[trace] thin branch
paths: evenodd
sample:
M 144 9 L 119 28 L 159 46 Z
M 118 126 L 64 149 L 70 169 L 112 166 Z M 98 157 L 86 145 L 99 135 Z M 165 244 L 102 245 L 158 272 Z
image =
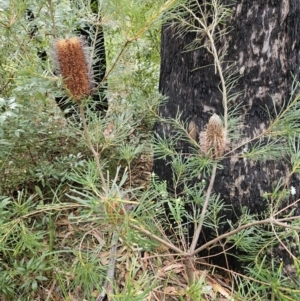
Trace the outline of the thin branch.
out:
M 278 235 L 274 227 L 274 224 L 272 224 L 272 229 L 274 234 L 276 238 L 280 244 L 290 256 L 294 260 L 296 259 L 297 261 L 297 259 L 292 253 L 286 246 L 282 241 Z
M 106 280 L 104 284 L 102 292 L 101 292 L 96 300 L 97 301 L 102 301 L 109 294 L 113 294 L 113 283 L 115 271 L 115 267 L 117 254 L 117 245 L 119 237 L 120 230 L 119 226 L 118 230 L 114 230 L 111 242 L 110 256 Z
M 258 221 L 254 221 L 250 223 L 241 226 L 229 232 L 223 234 L 217 237 L 206 243 L 191 253 L 191 255 L 195 255 L 203 250 L 208 248 L 219 241 L 223 239 L 231 236 L 245 229 L 255 226 L 265 224 L 277 224 L 277 225 L 285 228 L 292 229 L 300 230 L 300 227 L 297 227 L 282 223 L 283 222 L 288 220 L 292 220 L 299 219 L 299 216 L 294 216 L 296 217 L 290 218 L 277 220 L 272 217 L 262 220 Z
M 174 251 L 179 254 L 184 255 L 188 255 L 190 254 L 185 254 L 182 250 L 171 243 L 159 237 L 147 230 L 135 225 L 131 223 L 129 223 L 130 227 L 138 231 L 139 232 L 144 234 L 150 238 L 155 240 L 156 241 L 161 243 L 170 249 Z
M 192 244 L 191 245 L 189 251 L 190 254 L 194 253 L 202 229 L 205 216 L 210 198 L 214 183 L 215 179 L 217 166 L 217 162 L 214 162 L 212 170 L 212 174 L 210 180 L 209 186 L 207 190 L 205 201 L 203 205 L 202 211 L 201 214 L 198 226 L 193 236 Z
M 47 0 L 47 1 L 49 8 L 50 15 L 52 23 L 53 35 L 54 38 L 57 38 L 57 30 L 55 20 L 55 16 L 53 6 L 52 0 Z
M 299 101 L 300 97 L 300 93 L 298 94 L 297 94 L 295 98 L 279 116 L 275 119 L 273 123 L 271 123 L 269 127 L 264 131 L 256 136 L 242 143 L 236 147 L 232 149 L 224 155 L 224 157 L 228 157 L 228 155 L 229 155 L 242 147 L 243 147 L 248 144 L 263 137 L 268 135 L 272 135 L 272 134 L 272 130 L 275 126 L 284 116 L 290 110 L 293 105 Z M 273 133 L 278 135 L 281 133 Z
M 79 102 L 78 104 L 83 125 L 84 131 L 84 135 L 86 139 L 88 146 L 92 153 L 96 164 L 98 173 L 101 179 L 104 191 L 105 190 L 107 190 L 107 184 L 103 174 L 102 171 L 100 163 L 100 158 L 99 154 L 95 149 L 92 143 L 86 120 L 83 106 L 82 102 Z
M 101 86 L 107 79 L 110 74 L 111 74 L 122 55 L 130 43 L 136 40 L 142 36 L 148 29 L 153 22 L 159 18 L 159 16 L 163 15 L 176 1 L 177 0 L 169 0 L 165 3 L 164 3 L 157 13 L 154 14 L 144 25 L 133 37 L 127 37 L 127 38 L 123 46 L 117 55 L 112 65 L 99 84 L 93 89 L 92 93 L 94 93 L 99 90 Z
M 196 15 L 193 11 L 185 6 L 182 6 L 195 18 L 193 19 L 197 20 L 202 27 L 203 32 L 206 34 L 210 42 L 210 45 L 206 46 L 207 50 L 209 50 L 212 54 L 214 58 L 216 68 L 217 68 L 220 78 L 222 87 L 222 100 L 224 112 L 224 125 L 225 131 L 227 134 L 228 126 L 228 116 L 227 95 L 227 89 L 222 66 L 215 44 L 215 40 L 216 38 L 214 35 L 214 31 L 217 24 L 218 15 L 218 11 L 216 9 L 215 11 L 215 15 L 213 19 L 213 23 L 212 26 L 207 26 L 207 24 L 205 23 L 198 17 Z M 214 3 L 214 7 L 215 9 L 218 4 L 219 3 Z M 188 25 L 191 26 L 191 24 Z M 210 47 L 211 49 L 208 48 Z
M 28 57 L 28 53 L 24 46 L 22 42 L 19 41 L 18 37 L 14 32 L 10 26 L 8 29 L 10 33 L 17 43 L 20 48 L 23 52 L 26 57 L 27 59 Z
M 235 277 L 233 278 L 239 277 L 244 278 L 253 282 L 258 283 L 264 285 L 270 286 L 270 283 L 268 282 L 264 282 L 262 281 L 249 276 L 247 276 L 245 275 L 232 270 L 228 270 L 228 269 L 221 266 L 215 265 L 201 260 L 198 262 L 202 265 L 207 266 L 211 269 L 209 270 L 219 269 L 227 273 L 229 273 Z M 198 261 L 197 259 L 196 262 Z M 238 300 L 240 300 L 239 298 Z
M 52 299 L 53 301 L 51 294 L 52 296 L 52 292 L 54 291 L 56 283 L 56 279 L 55 278 L 52 282 L 52 284 L 49 290 L 46 291 L 48 291 L 47 296 L 45 300 L 46 301 L 50 300 Z
M 115 59 L 112 65 L 108 71 L 102 79 L 100 83 L 92 90 L 91 94 L 93 94 L 101 88 L 102 84 L 106 81 L 108 77 L 112 72 L 114 69 L 116 65 L 120 59 L 123 53 L 129 44 L 130 42 L 131 41 L 127 39 L 122 48 Z
M 295 230 L 300 231 L 300 227 L 289 225 L 285 223 L 280 222 L 276 220 L 274 220 L 273 224 L 287 229 L 291 229 Z M 299 219 L 299 215 L 297 218 Z

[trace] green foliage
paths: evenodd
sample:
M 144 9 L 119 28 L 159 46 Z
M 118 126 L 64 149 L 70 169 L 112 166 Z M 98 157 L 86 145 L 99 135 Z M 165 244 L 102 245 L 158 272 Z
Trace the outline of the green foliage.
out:
M 299 288 L 298 283 L 293 281 L 293 279 L 284 275 L 283 268 L 283 263 L 279 264 L 272 259 L 270 263 L 264 257 L 256 268 L 249 268 L 250 276 L 255 277 L 259 283 L 256 287 L 256 291 L 260 292 L 261 295 L 266 297 L 262 300 L 296 300 L 298 297 L 300 292 Z
M 1 195 L 0 216 L 0 227 L 1 279 L 0 296 L 8 300 L 32 300 L 38 295 L 46 299 L 46 289 L 50 289 L 53 282 L 58 283 L 63 296 L 66 300 L 80 288 L 80 296 L 87 299 L 102 289 L 106 268 L 98 254 L 108 250 L 100 248 L 93 235 L 84 237 L 87 228 L 96 228 L 103 225 L 108 237 L 114 227 L 115 215 L 108 207 L 110 200 L 118 198 L 124 200 L 126 194 L 135 194 L 134 189 L 122 190 L 128 177 L 122 177 L 120 169 L 133 168 L 135 160 L 144 154 L 150 155 L 147 140 L 154 121 L 154 113 L 162 98 L 157 91 L 159 64 L 159 47 L 160 23 L 163 15 L 171 6 L 167 5 L 162 9 L 163 1 L 152 4 L 144 1 L 136 5 L 135 1 L 92 1 L 92 7 L 80 1 L 25 1 L 0 1 L 0 45 L 0 86 L 1 90 L 0 107 L 0 190 Z M 61 79 L 54 75 L 51 52 L 53 38 L 73 36 L 75 29 L 86 23 L 95 24 L 97 11 L 101 13 L 101 25 L 104 29 L 106 47 L 108 94 L 111 105 L 106 118 L 98 119 L 86 106 L 85 110 L 89 121 L 88 128 L 92 142 L 101 152 L 101 167 L 110 183 L 104 197 L 95 163 L 89 151 L 81 130 L 66 122 L 54 101 L 54 97 L 62 94 Z M 146 247 L 153 244 L 131 231 L 127 236 L 129 242 L 139 242 Z M 131 280 L 132 289 L 120 293 L 118 299 L 131 298 L 130 293 L 139 294 Z M 31 9 L 36 19 L 29 22 L 26 16 L 27 9 Z M 41 60 L 38 53 L 45 50 L 48 55 L 45 61 Z M 104 207 L 106 215 L 100 213 Z
M 292 88 L 291 99 L 276 115 L 264 132 L 246 143 L 238 144 L 242 135 L 237 130 L 240 123 L 240 107 L 231 107 L 231 101 L 238 95 L 230 95 L 237 77 L 232 68 L 222 69 L 223 52 L 214 51 L 213 46 L 229 29 L 217 31 L 218 25 L 225 25 L 232 10 L 216 0 L 207 3 L 207 7 L 181 0 L 137 1 L 131 0 L 91 1 L 47 0 L 0 1 L 0 258 L 0 298 L 7 300 L 27 300 L 56 298 L 55 293 L 65 300 L 96 300 L 103 288 L 109 267 L 111 235 L 117 231 L 122 245 L 118 250 L 116 280 L 111 281 L 114 291 L 110 300 L 144 300 L 161 289 L 160 300 L 167 300 L 167 289 L 175 287 L 177 300 L 206 300 L 211 291 L 204 273 L 197 274 L 195 265 L 191 276 L 186 259 L 195 258 L 203 250 L 213 251 L 222 249 L 228 255 L 233 247 L 246 255 L 238 255 L 240 260 L 246 264 L 247 275 L 234 275 L 230 292 L 242 300 L 296 300 L 299 295 L 299 258 L 291 253 L 294 268 L 292 272 L 286 270 L 280 259 L 273 257 L 274 248 L 279 244 L 290 253 L 299 243 L 299 219 L 290 208 L 282 208 L 290 192 L 283 179 L 265 197 L 267 208 L 264 218 L 251 215 L 245 208 L 235 224 L 224 219 L 226 211 L 231 210 L 220 197 L 208 189 L 214 181 L 214 170 L 223 168 L 220 162 L 203 153 L 198 138 L 192 139 L 180 115 L 171 120 L 162 120 L 155 112 L 164 99 L 158 92 L 160 25 L 171 17 L 176 17 L 181 32 L 194 29 L 200 37 L 209 34 L 210 45 L 205 45 L 213 56 L 221 79 L 220 89 L 223 94 L 223 104 L 228 110 L 223 119 L 232 146 L 224 156 L 230 157 L 232 149 L 242 149 L 241 156 L 246 160 L 282 159 L 287 154 L 292 166 L 289 177 L 299 172 L 299 97 L 296 80 Z M 89 109 L 89 99 L 83 100 L 84 119 L 89 120 L 86 129 L 82 130 L 71 121 L 66 122 L 54 101 L 55 96 L 63 94 L 62 79 L 54 74 L 51 52 L 53 38 L 69 37 L 86 22 L 104 27 L 107 67 L 105 78 L 110 107 L 106 115 L 99 118 Z M 147 156 L 149 162 L 153 155 L 158 159 L 168 159 L 172 174 L 168 182 L 159 180 L 153 173 L 142 185 L 135 183 L 136 177 L 140 178 L 143 169 L 135 169 L 138 162 Z M 170 137 L 150 137 L 153 125 L 158 118 L 172 128 L 175 134 Z M 193 241 L 198 242 L 203 226 L 211 230 L 211 236 L 200 246 L 191 247 Z M 183 141 L 190 145 L 188 154 L 178 153 L 178 144 Z M 36 19 L 29 22 L 26 17 L 26 9 L 32 9 Z M 38 55 L 44 49 L 49 56 L 43 61 Z M 186 50 L 199 46 L 199 41 L 195 40 Z M 194 4 L 199 10 L 200 16 L 193 16 Z M 225 234 L 220 234 L 220 227 L 229 228 Z M 211 26 L 206 22 L 213 11 Z M 190 14 L 189 23 L 183 21 Z

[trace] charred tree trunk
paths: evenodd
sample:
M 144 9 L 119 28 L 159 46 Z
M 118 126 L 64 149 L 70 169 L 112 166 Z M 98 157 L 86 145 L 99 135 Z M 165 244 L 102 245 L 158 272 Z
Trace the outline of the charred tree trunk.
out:
M 283 107 L 290 96 L 291 88 L 294 76 L 298 79 L 300 62 L 300 2 L 296 0 L 284 0 L 280 1 L 268 0 L 237 0 L 232 3 L 233 13 L 227 25 L 232 29 L 217 45 L 220 50 L 226 42 L 228 47 L 225 62 L 236 62 L 235 69 L 239 76 L 232 93 L 241 93 L 235 100 L 235 104 L 242 104 L 242 114 L 243 124 L 240 129 L 243 139 L 253 138 L 267 128 L 270 120 L 266 108 L 273 114 L 275 102 L 277 108 Z M 216 74 L 212 55 L 204 48 L 189 51 L 185 48 L 196 39 L 196 33 L 189 32 L 183 35 L 180 34 L 177 25 L 165 24 L 162 31 L 161 54 L 160 92 L 168 97 L 168 101 L 160 109 L 160 116 L 174 118 L 179 111 L 182 119 L 188 124 L 192 121 L 196 124 L 198 133 L 204 130 L 209 118 L 214 113 L 223 116 L 222 96 L 219 89 L 220 77 Z M 232 154 L 220 162 L 224 168 L 218 171 L 213 189 L 216 194 L 220 194 L 225 203 L 231 206 L 232 210 L 226 211 L 226 219 L 234 221 L 241 213 L 242 207 L 247 206 L 252 213 L 262 214 L 265 208 L 263 197 L 264 193 L 272 191 L 272 185 L 276 184 L 281 179 L 285 179 L 289 171 L 290 167 L 288 160 L 262 162 L 258 160 L 244 160 L 238 156 L 244 150 L 238 149 Z M 165 160 L 155 160 L 154 171 L 162 180 L 166 180 L 171 189 L 171 169 Z M 296 194 L 290 197 L 290 202 L 300 197 L 300 191 L 299 178 L 294 174 L 287 185 L 296 187 Z M 156 133 L 161 136 L 165 135 L 169 136 L 173 133 L 165 124 L 158 122 L 155 126 Z M 188 143 L 180 142 L 178 146 L 179 152 L 188 153 L 189 147 Z M 295 214 L 299 214 L 300 208 L 296 208 Z M 225 4 L 231 2 L 223 0 Z

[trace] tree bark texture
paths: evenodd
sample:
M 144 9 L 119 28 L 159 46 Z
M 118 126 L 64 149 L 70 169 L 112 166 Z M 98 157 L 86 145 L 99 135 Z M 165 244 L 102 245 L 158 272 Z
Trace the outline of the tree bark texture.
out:
M 241 104 L 243 124 L 240 129 L 242 136 L 240 143 L 256 136 L 269 126 L 269 118 L 266 108 L 274 115 L 274 102 L 277 109 L 282 108 L 290 96 L 293 77 L 299 78 L 300 54 L 300 2 L 296 0 L 237 0 L 232 3 L 233 12 L 228 24 L 231 30 L 217 45 L 220 50 L 226 42 L 228 46 L 225 62 L 236 63 L 235 68 L 239 77 L 232 92 L 241 93 L 235 100 L 235 105 Z M 188 51 L 185 47 L 195 40 L 197 34 L 190 32 L 183 35 L 178 32 L 178 27 L 170 23 L 165 25 L 162 32 L 161 55 L 160 92 L 168 97 L 167 103 L 160 108 L 160 116 L 167 118 L 174 118 L 178 112 L 182 114 L 181 118 L 188 125 L 192 121 L 196 124 L 198 137 L 199 132 L 203 131 L 212 113 L 223 115 L 222 95 L 219 89 L 220 83 L 220 77 L 215 71 L 213 56 L 204 48 Z M 264 193 L 270 192 L 280 179 L 285 179 L 291 167 L 288 159 L 279 161 L 273 161 L 245 160 L 239 156 L 243 150 L 238 148 L 231 156 L 222 160 L 223 169 L 217 171 L 214 187 L 214 193 L 219 194 L 226 204 L 230 204 L 232 209 L 226 212 L 226 219 L 235 221 L 244 206 L 248 207 L 252 213 L 262 213 L 265 208 Z M 164 160 L 155 160 L 154 171 L 163 180 L 167 180 L 169 188 L 172 188 L 171 178 L 171 170 Z M 296 194 L 290 196 L 290 202 L 300 197 L 299 176 L 293 175 L 289 182 L 288 187 L 295 186 Z M 159 122 L 155 126 L 155 131 L 161 136 L 169 136 L 173 134 L 171 127 Z M 178 152 L 189 153 L 189 144 L 179 141 Z M 300 207 L 294 211 L 295 216 L 300 214 Z M 224 0 L 225 5 L 230 2 Z

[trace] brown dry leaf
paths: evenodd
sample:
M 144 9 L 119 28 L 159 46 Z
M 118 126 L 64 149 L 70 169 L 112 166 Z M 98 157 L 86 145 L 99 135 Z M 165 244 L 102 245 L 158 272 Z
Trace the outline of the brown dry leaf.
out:
M 59 219 L 56 223 L 56 226 L 67 226 L 69 231 L 72 232 L 70 231 L 74 231 L 74 224 L 73 224 L 66 218 L 61 218 L 63 219 Z
M 207 278 L 209 278 L 209 283 L 212 287 L 214 292 L 218 293 L 225 297 L 226 299 L 231 301 L 235 299 L 232 297 L 232 293 L 230 290 L 230 285 L 227 285 L 228 282 L 226 280 L 222 275 L 215 273 L 213 275 L 213 279 L 211 275 L 207 275 Z M 219 299 L 222 300 L 226 300 L 224 299 Z M 228 288 L 225 287 L 227 286 Z
M 173 295 L 176 294 L 176 288 L 174 287 L 166 287 L 164 291 L 165 293 L 169 295 Z
M 230 279 L 231 278 L 226 278 L 223 276 L 219 274 L 215 273 L 213 275 L 214 279 L 218 281 L 221 285 L 223 283 L 226 287 L 226 284 L 229 288 L 231 287 L 231 283 L 232 283 Z
M 158 277 L 165 277 L 169 271 L 171 271 L 177 274 L 182 272 L 184 270 L 184 266 L 181 264 L 171 264 L 171 263 L 166 266 L 160 269 L 159 269 L 157 273 Z
M 149 253 L 145 251 L 144 254 L 144 255 L 142 259 L 142 267 L 144 271 L 147 270 L 149 262 Z
M 119 264 L 115 267 L 117 267 L 118 273 L 118 278 L 120 282 L 120 284 L 124 286 L 125 284 L 125 280 L 128 279 L 128 272 L 124 266 L 125 265 Z
M 107 251 L 99 253 L 98 257 L 102 258 L 101 259 L 101 264 L 105 266 L 106 265 L 108 265 L 110 256 L 110 251 Z
M 70 291 L 69 293 L 69 297 L 71 301 L 78 301 L 80 300 L 71 295 Z
M 164 260 L 163 263 L 164 267 L 165 266 L 171 265 L 173 261 L 168 260 Z
M 164 271 L 167 272 L 172 270 L 173 272 L 178 273 L 179 273 L 184 270 L 184 268 L 183 264 L 179 264 L 179 263 L 177 264 L 172 264 L 163 268 Z
M 99 231 L 95 229 L 95 230 L 92 231 L 93 236 L 96 238 L 100 245 L 103 241 L 103 239 L 100 232 Z
M 194 121 L 192 120 L 191 120 L 188 126 L 188 133 L 191 139 L 195 141 L 196 141 L 197 129 L 197 127 Z
M 164 246 L 166 245 L 161 244 L 160 245 L 156 247 L 156 250 L 159 254 L 168 253 L 169 250 L 168 247 Z
M 68 232 L 66 233 L 62 236 L 61 237 L 63 238 L 61 242 L 61 245 L 64 246 L 65 245 L 65 241 L 66 241 L 68 237 L 74 235 L 75 232 L 73 230 L 72 232 Z
M 234 298 L 230 296 L 230 294 L 229 290 L 228 290 L 216 282 L 215 282 L 213 283 L 212 284 L 213 290 L 218 293 L 227 298 L 226 300 L 228 300 L 233 301 L 234 299 Z

